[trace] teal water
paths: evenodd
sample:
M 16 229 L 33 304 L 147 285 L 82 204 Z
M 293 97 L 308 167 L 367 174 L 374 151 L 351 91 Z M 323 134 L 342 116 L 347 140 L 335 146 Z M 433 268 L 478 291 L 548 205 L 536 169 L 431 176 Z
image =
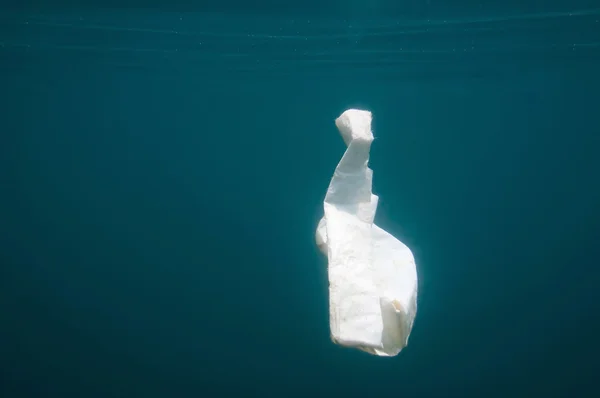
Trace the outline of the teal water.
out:
M 570 397 L 597 396 L 598 258 L 600 111 L 600 11 L 590 2 L 493 7 L 473 1 L 454 7 L 414 1 L 408 9 L 351 3 L 342 12 L 336 3 L 296 5 L 288 10 L 265 1 L 263 8 L 227 3 L 205 7 L 7 9 L 0 14 L 0 394 L 4 397 L 218 397 L 233 394 L 244 397 L 368 396 L 391 397 Z M 371 156 L 375 192 L 381 198 L 376 221 L 414 250 L 419 274 L 419 309 L 409 346 L 393 359 L 379 358 L 335 346 L 329 341 L 326 262 L 314 245 L 314 233 L 330 177 L 345 148 L 332 120 L 351 106 L 373 111 L 375 140 Z

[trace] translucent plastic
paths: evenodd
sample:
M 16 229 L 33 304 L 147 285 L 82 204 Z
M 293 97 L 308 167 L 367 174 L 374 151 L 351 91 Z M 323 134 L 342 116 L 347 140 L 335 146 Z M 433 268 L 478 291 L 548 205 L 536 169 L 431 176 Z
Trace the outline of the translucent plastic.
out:
M 409 248 L 390 234 L 373 223 L 379 198 L 372 193 L 372 171 L 368 166 L 370 147 L 373 140 L 371 129 L 371 112 L 351 109 L 344 112 L 335 122 L 348 148 L 339 163 L 329 185 L 324 203 L 324 216 L 317 227 L 316 242 L 320 249 L 328 258 L 330 328 L 332 341 L 343 346 L 356 348 L 378 356 L 396 356 L 407 344 L 417 310 L 417 274 L 414 258 Z

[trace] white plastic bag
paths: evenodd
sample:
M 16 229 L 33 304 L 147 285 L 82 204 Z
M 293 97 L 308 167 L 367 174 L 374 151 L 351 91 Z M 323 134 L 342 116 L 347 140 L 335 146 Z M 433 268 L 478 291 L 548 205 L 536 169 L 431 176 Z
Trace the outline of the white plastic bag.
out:
M 348 148 L 336 168 L 328 188 L 324 203 L 324 217 L 320 220 L 316 234 L 317 245 L 328 258 L 330 328 L 332 341 L 340 345 L 356 348 L 378 356 L 396 356 L 407 344 L 417 310 L 417 274 L 413 255 L 408 247 L 388 233 L 373 223 L 379 198 L 372 193 L 372 170 L 368 168 L 369 153 L 373 137 L 371 130 L 371 112 L 351 109 L 344 112 L 335 122 Z

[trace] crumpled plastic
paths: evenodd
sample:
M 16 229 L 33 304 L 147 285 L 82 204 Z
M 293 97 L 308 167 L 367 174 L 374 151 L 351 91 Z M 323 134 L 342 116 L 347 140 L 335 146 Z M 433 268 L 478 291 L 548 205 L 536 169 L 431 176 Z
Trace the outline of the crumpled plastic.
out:
M 407 345 L 417 311 L 417 272 L 413 254 L 408 247 L 386 231 L 374 224 L 374 220 L 379 197 L 372 193 L 372 171 L 368 165 L 371 144 L 374 138 L 371 129 L 372 112 L 361 110 L 351 109 L 344 112 L 335 122 L 347 148 L 333 175 L 324 200 L 324 216 L 319 222 L 316 233 L 316 243 L 328 260 L 330 330 L 332 342 L 343 346 L 358 349 L 377 356 L 395 356 Z

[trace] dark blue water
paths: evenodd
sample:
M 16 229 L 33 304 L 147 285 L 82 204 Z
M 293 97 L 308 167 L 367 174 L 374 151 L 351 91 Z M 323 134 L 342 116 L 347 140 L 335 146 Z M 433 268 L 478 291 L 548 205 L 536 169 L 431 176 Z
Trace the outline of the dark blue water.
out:
M 584 397 L 597 393 L 599 249 L 600 193 L 600 10 L 591 2 L 485 4 L 468 0 L 454 6 L 431 2 L 310 2 L 283 5 L 266 1 L 255 7 L 230 1 L 203 7 L 177 3 L 168 6 L 17 8 L 0 11 L 0 393 L 1 397 L 224 397 L 295 397 L 318 396 L 365 397 Z M 414 250 L 420 279 L 419 311 L 408 347 L 391 360 L 337 347 L 329 341 L 326 263 L 312 241 L 329 179 L 345 147 L 332 121 L 349 106 L 372 110 L 376 140 L 372 152 L 375 191 L 381 198 L 376 221 Z

